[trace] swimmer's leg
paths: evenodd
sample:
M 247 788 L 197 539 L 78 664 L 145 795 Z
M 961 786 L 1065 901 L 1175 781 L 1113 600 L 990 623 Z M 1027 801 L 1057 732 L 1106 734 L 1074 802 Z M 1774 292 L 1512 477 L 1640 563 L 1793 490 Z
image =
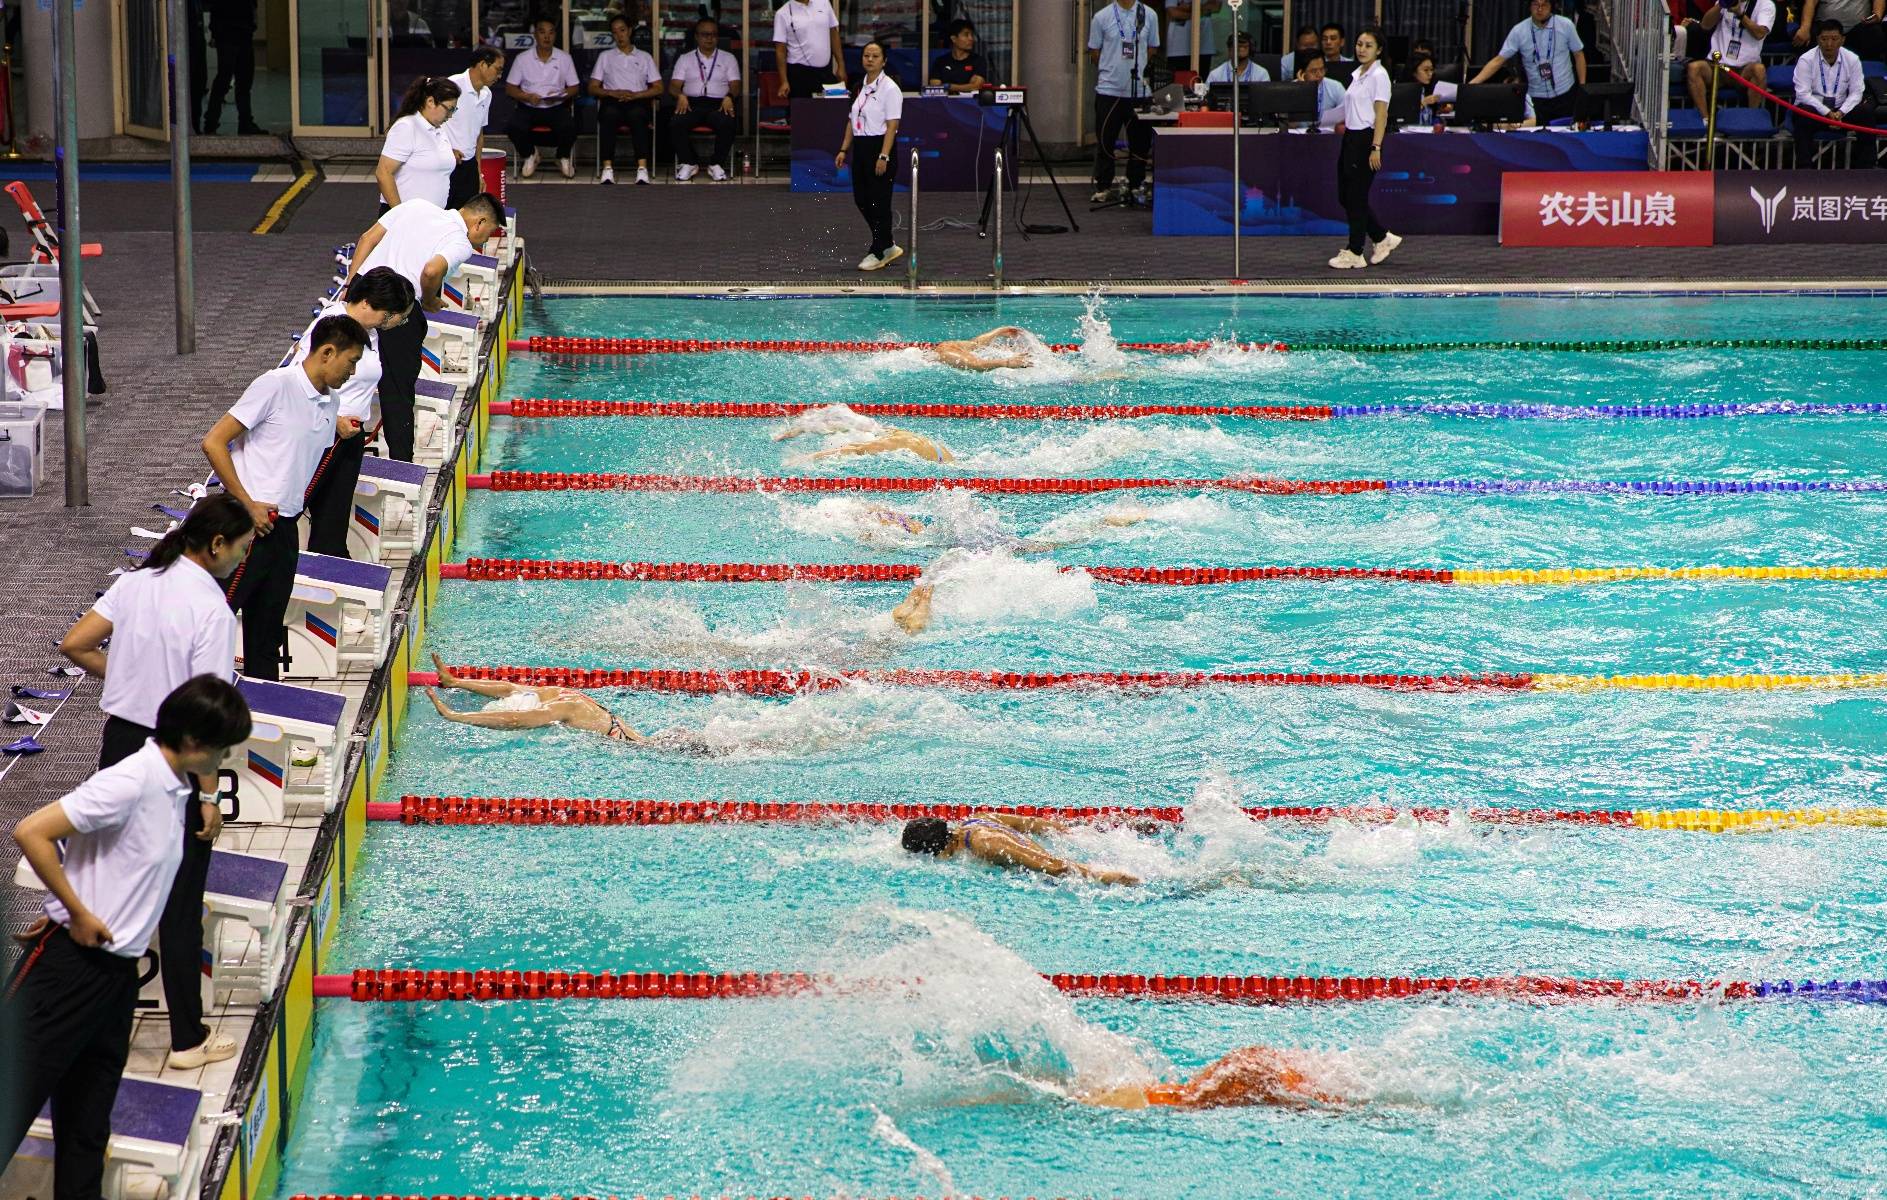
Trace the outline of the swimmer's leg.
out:
M 546 707 L 520 711 L 496 712 L 458 712 L 448 707 L 435 688 L 427 688 L 427 692 L 440 716 L 451 722 L 492 729 L 515 730 L 545 727 L 559 722 L 560 716 L 550 708 Z
M 464 690 L 490 698 L 504 698 L 523 690 L 532 690 L 505 681 L 464 679 L 453 674 L 445 665 L 436 652 L 431 655 L 436 670 L 439 687 Z

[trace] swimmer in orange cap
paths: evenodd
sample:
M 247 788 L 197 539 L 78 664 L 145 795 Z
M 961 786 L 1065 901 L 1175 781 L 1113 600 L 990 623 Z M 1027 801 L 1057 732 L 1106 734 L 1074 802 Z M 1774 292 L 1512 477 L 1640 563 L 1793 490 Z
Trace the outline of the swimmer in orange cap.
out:
M 1057 877 L 1072 874 L 1103 884 L 1137 885 L 1141 880 L 1124 872 L 1096 868 L 1056 856 L 1030 836 L 1067 830 L 1065 823 L 1047 819 L 1005 814 L 986 814 L 952 824 L 938 818 L 917 818 L 905 823 L 900 842 L 906 851 L 948 858 L 963 852 L 995 865 L 1030 870 Z
M 1306 1074 L 1307 1054 L 1254 1044 L 1234 1050 L 1180 1083 L 1128 1084 L 1075 1095 L 1076 1101 L 1089 1105 L 1125 1109 L 1168 1107 L 1192 1110 L 1263 1105 L 1289 1107 L 1332 1106 L 1344 1104 L 1345 1098 L 1322 1089 Z
M 522 706 L 475 712 L 459 712 L 448 707 L 435 688 L 425 689 L 440 716 L 451 722 L 498 730 L 526 730 L 562 725 L 620 742 L 708 757 L 716 753 L 699 733 L 675 727 L 644 735 L 607 710 L 598 700 L 581 690 L 562 687 L 535 687 L 502 681 L 464 679 L 452 674 L 436 653 L 432 655 L 440 687 L 463 690 L 495 700 L 524 702 Z
M 1023 369 L 1033 365 L 1033 356 L 1027 352 L 996 357 L 982 357 L 980 352 L 995 342 L 1024 336 L 1026 331 L 1016 326 L 1004 326 L 970 339 L 938 342 L 931 351 L 940 363 L 962 370 L 983 372 L 1001 369 Z

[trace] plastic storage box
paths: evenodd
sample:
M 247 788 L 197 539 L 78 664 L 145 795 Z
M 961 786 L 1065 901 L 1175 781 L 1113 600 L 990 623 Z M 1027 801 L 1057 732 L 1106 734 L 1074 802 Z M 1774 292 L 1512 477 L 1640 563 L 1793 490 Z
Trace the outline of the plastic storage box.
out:
M 38 404 L 0 403 L 0 498 L 27 497 L 36 494 L 42 477 L 44 407 Z

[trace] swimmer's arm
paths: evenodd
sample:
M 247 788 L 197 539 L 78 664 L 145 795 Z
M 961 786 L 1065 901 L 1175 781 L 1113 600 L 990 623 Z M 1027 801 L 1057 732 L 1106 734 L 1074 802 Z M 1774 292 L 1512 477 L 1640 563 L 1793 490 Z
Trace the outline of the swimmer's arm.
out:
M 971 851 L 987 861 L 1000 865 L 1032 870 L 1054 877 L 1075 874 L 1096 882 L 1131 886 L 1140 883 L 1136 877 L 1120 872 L 1095 868 L 1058 857 L 1038 847 L 1019 842 L 1004 841 L 994 848 L 986 849 L 979 845 L 983 839 L 972 836 L 969 845 Z
M 1035 835 L 1064 832 L 1070 827 L 1066 822 L 1052 819 L 1002 813 L 990 813 L 988 817 L 1004 825 L 1022 832 Z
M 1024 332 L 1021 328 L 1013 326 L 1004 326 L 993 329 L 970 340 L 970 345 L 978 349 L 982 348 L 995 341 L 1017 336 L 1021 336 Z
M 518 711 L 482 712 L 458 712 L 449 708 L 433 689 L 428 688 L 427 692 L 440 716 L 452 722 L 484 728 L 511 730 L 538 728 L 556 724 L 561 719 L 554 706 Z

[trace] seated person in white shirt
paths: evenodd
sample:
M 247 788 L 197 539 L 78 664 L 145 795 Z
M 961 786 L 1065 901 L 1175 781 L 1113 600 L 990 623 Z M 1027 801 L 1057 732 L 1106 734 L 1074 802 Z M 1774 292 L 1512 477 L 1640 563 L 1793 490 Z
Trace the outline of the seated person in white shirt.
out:
M 1839 20 L 1829 19 L 1818 23 L 1816 47 L 1800 57 L 1794 69 L 1795 104 L 1834 120 L 1860 124 L 1873 124 L 1871 112 L 1863 112 L 1865 95 L 1860 58 L 1844 46 L 1844 35 Z M 1796 167 L 1804 169 L 1815 166 L 1815 142 L 1824 129 L 1841 141 L 1852 136 L 1847 130 L 1835 130 L 1798 112 L 1791 115 Z
M 520 160 L 520 178 L 530 179 L 539 166 L 536 128 L 548 129 L 547 138 L 555 144 L 560 173 L 566 178 L 574 177 L 573 150 L 577 135 L 572 99 L 582 91 L 573 61 L 567 52 L 555 46 L 556 24 L 548 18 L 539 18 L 533 25 L 534 46 L 516 55 L 506 76 L 505 92 L 516 103 L 506 127 Z
M 715 19 L 704 17 L 695 25 L 695 49 L 679 56 L 674 64 L 669 85 L 676 104 L 669 131 L 677 160 L 676 181 L 687 181 L 697 174 L 701 166 L 692 136 L 695 129 L 705 126 L 712 130 L 715 141 L 708 174 L 715 182 L 729 179 L 728 162 L 736 131 L 735 105 L 731 90 L 741 81 L 738 61 L 731 55 L 718 49 L 719 24 Z
M 614 184 L 613 159 L 620 126 L 629 127 L 637 159 L 635 184 L 650 185 L 649 164 L 654 102 L 664 91 L 659 68 L 650 55 L 632 45 L 630 21 L 620 12 L 609 20 L 614 46 L 598 55 L 587 86 L 590 95 L 599 99 L 597 121 L 600 167 L 599 184 Z
M 1719 55 L 1722 66 L 1732 69 L 1758 86 L 1766 86 L 1766 71 L 1760 59 L 1762 45 L 1774 23 L 1776 9 L 1772 0 L 1719 0 L 1699 23 L 1699 28 L 1710 35 L 1710 52 Z M 1712 64 L 1704 59 L 1687 63 L 1686 79 L 1693 106 L 1700 112 L 1708 112 Z M 1720 82 L 1719 91 L 1739 86 L 1727 73 Z M 1760 95 L 1748 93 L 1748 106 L 1755 107 L 1762 105 Z
M 1318 119 L 1314 127 L 1321 129 L 1333 129 L 1341 120 L 1345 91 L 1344 86 L 1325 76 L 1325 63 L 1321 50 L 1298 54 L 1296 81 L 1318 84 Z M 1313 127 L 1307 122 L 1296 122 L 1290 128 L 1304 130 Z
M 1242 83 L 1269 82 L 1271 77 L 1265 68 L 1250 61 L 1252 40 L 1249 34 L 1241 32 L 1228 39 L 1228 49 L 1232 51 L 1227 60 L 1212 69 L 1206 77 L 1207 86 L 1217 83 Z
M 1404 81 L 1418 83 L 1422 88 L 1421 108 L 1416 124 L 1420 126 L 1432 126 L 1441 122 L 1451 114 L 1458 92 L 1457 84 L 1436 80 L 1435 62 L 1431 52 L 1415 53 L 1404 75 Z

